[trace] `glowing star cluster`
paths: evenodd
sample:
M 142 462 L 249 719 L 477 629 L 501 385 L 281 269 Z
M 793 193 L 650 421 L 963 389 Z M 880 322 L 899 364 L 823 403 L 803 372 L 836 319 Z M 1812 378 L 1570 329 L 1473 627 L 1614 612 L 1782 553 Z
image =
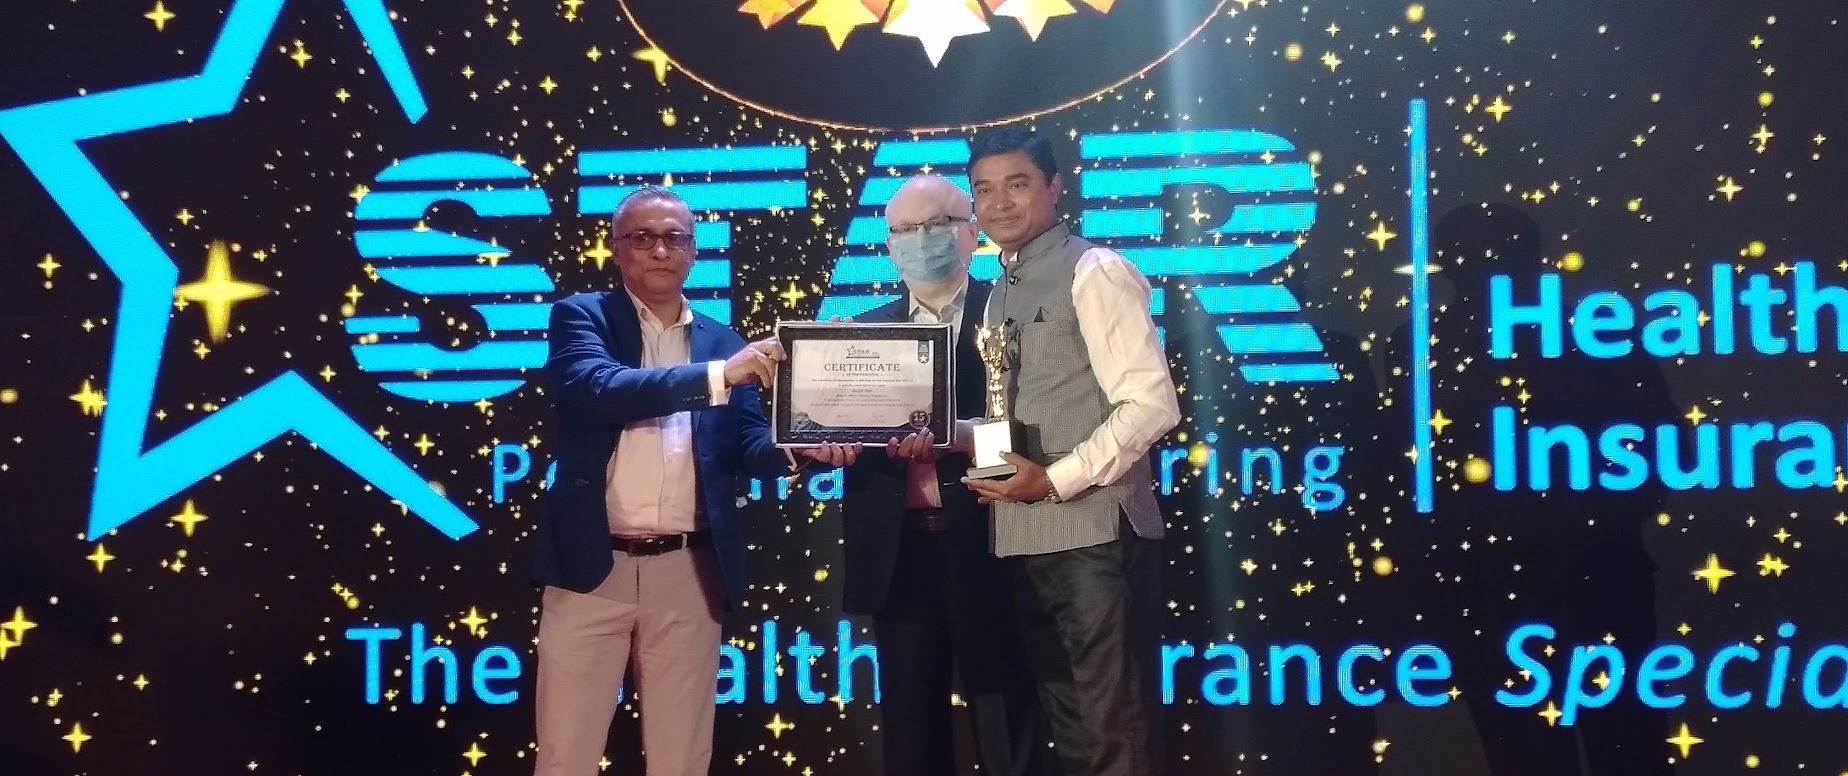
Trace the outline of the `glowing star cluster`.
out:
M 737 11 L 755 16 L 766 31 L 793 16 L 798 24 L 822 29 L 836 50 L 842 49 L 858 27 L 875 26 L 885 34 L 917 38 L 934 67 L 941 62 L 954 38 L 989 33 L 996 20 L 1004 18 L 1016 20 L 1030 40 L 1036 41 L 1051 20 L 1080 13 L 1109 14 L 1118 3 L 1113 0 L 968 0 L 746 0 Z

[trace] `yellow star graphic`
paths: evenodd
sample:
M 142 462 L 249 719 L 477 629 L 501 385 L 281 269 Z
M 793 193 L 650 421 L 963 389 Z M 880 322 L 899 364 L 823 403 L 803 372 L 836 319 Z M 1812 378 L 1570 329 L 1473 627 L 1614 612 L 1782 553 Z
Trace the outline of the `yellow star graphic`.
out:
M 1717 593 L 1721 580 L 1735 575 L 1735 572 L 1721 566 L 1717 558 L 1717 554 L 1710 554 L 1706 566 L 1691 573 L 1694 578 L 1706 581 L 1711 593 Z
M 472 634 L 478 637 L 485 637 L 485 628 L 482 627 L 490 620 L 481 616 L 475 607 L 471 606 L 466 616 L 459 619 L 459 622 L 469 629 Z
M 801 3 L 792 3 L 787 0 L 746 0 L 737 10 L 741 13 L 756 15 L 762 28 L 768 29 L 786 18 Z
M 1668 742 L 1680 748 L 1682 758 L 1688 757 L 1693 746 L 1704 742 L 1704 739 L 1693 736 L 1689 727 L 1686 723 L 1682 723 L 1676 735 L 1666 740 Z
M 197 512 L 193 501 L 187 500 L 184 504 L 182 512 L 171 517 L 172 522 L 180 525 L 185 536 L 190 538 L 193 534 L 196 524 L 208 519 L 206 515 Z
M 144 18 L 148 19 L 156 25 L 157 31 L 164 31 L 165 24 L 175 18 L 175 14 L 166 9 L 163 2 L 158 1 L 151 12 L 144 14 Z
M 607 246 L 605 233 L 599 231 L 593 248 L 583 251 L 580 257 L 580 263 L 585 259 L 594 259 L 599 270 L 604 269 L 606 261 L 613 257 L 614 253 Z
M 91 554 L 86 556 L 86 560 L 94 562 L 99 573 L 103 571 L 107 562 L 115 559 L 115 557 L 107 552 L 103 545 L 99 543 Z
M 1502 96 L 1497 95 L 1490 105 L 1485 108 L 1485 112 L 1491 113 L 1497 122 L 1501 122 L 1504 116 L 1512 110 L 1512 106 L 1503 100 Z
M 87 416 L 99 417 L 102 410 L 107 404 L 105 396 L 102 392 L 96 391 L 91 384 L 90 380 L 86 379 L 83 383 L 78 393 L 68 397 L 79 404 L 82 411 Z
M 782 720 L 779 713 L 773 715 L 773 720 L 764 727 L 773 733 L 774 738 L 779 739 L 783 733 L 794 729 L 795 725 L 793 723 Z
M 73 748 L 73 752 L 80 752 L 82 744 L 94 738 L 84 732 L 80 723 L 74 723 L 73 727 L 71 732 L 61 738 L 71 744 Z
M 206 310 L 208 332 L 213 342 L 220 342 L 227 338 L 231 311 L 235 304 L 269 294 L 272 290 L 264 286 L 239 280 L 232 275 L 229 264 L 230 253 L 223 241 L 215 241 L 209 246 L 206 267 L 200 280 L 179 286 L 174 293 L 179 300 L 200 303 Z
M 851 33 L 858 26 L 877 23 L 880 17 L 859 0 L 820 0 L 798 19 L 798 24 L 824 28 L 836 50 L 840 50 Z
M 1376 226 L 1371 232 L 1366 235 L 1367 239 L 1375 241 L 1379 250 L 1383 251 L 1388 241 L 1398 236 L 1396 233 L 1392 233 L 1384 226 L 1383 222 L 1376 222 Z
M 1776 575 L 1781 577 L 1782 573 L 1790 567 L 1781 559 L 1767 553 L 1764 557 L 1756 562 L 1760 569 L 1760 576 Z
M 1454 422 L 1443 414 L 1439 409 L 1430 420 L 1429 423 L 1436 434 L 1441 435 L 1446 427 Z
M 658 47 L 651 47 L 634 52 L 633 57 L 634 59 L 649 63 L 653 66 L 655 77 L 658 83 L 664 84 L 666 74 L 670 67 L 671 63 L 666 52 Z
M 1006 0 L 993 9 L 994 15 L 1016 18 L 1025 29 L 1030 39 L 1036 41 L 1048 20 L 1054 17 L 1074 14 L 1077 10 L 1066 0 Z
M 1716 192 L 1723 194 L 1730 203 L 1734 198 L 1743 188 L 1731 176 L 1724 176 L 1720 179 L 1722 184 L 1716 188 Z
M 1545 709 L 1538 714 L 1546 719 L 1549 726 L 1556 726 L 1558 719 L 1563 716 L 1563 712 L 1559 710 L 1554 702 L 1549 700 Z
M 463 756 L 469 760 L 472 768 L 476 766 L 481 758 L 485 757 L 486 753 L 480 749 L 477 742 L 471 742 L 471 746 L 469 750 L 463 753 Z

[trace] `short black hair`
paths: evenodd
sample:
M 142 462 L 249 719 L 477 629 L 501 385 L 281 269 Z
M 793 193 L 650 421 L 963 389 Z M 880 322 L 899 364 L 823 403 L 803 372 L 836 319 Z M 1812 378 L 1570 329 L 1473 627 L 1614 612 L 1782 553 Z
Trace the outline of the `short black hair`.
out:
M 1049 141 L 1031 130 L 1009 125 L 985 130 L 977 134 L 972 144 L 969 166 L 971 172 L 976 163 L 983 158 L 1017 152 L 1024 152 L 1041 171 L 1049 183 L 1058 173 L 1057 163 Z

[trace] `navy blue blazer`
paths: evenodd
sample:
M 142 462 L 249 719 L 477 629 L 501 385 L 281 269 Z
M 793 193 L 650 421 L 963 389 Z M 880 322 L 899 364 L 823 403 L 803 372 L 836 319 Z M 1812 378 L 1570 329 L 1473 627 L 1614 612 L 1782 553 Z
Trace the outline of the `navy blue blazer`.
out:
M 773 478 L 789 474 L 788 460 L 776 446 L 755 385 L 733 387 L 728 404 L 712 407 L 706 362 L 728 358 L 747 344 L 733 329 L 695 311 L 689 331 L 689 363 L 681 366 L 640 368 L 643 352 L 639 314 L 626 291 L 580 293 L 555 303 L 550 312 L 547 375 L 555 409 L 558 466 L 554 483 L 545 496 L 535 535 L 535 583 L 589 593 L 606 579 L 613 565 L 605 499 L 606 468 L 623 428 L 633 421 L 691 411 L 698 495 L 716 551 L 730 607 L 743 601 L 745 540 L 736 516 L 737 480 L 742 476 Z

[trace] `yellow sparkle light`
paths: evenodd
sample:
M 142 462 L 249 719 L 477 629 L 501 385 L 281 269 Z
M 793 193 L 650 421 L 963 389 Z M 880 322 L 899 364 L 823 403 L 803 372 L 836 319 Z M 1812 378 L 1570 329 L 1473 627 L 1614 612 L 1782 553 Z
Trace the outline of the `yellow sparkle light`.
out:
M 182 285 L 175 289 L 176 298 L 185 302 L 200 303 L 206 312 L 208 333 L 213 342 L 222 342 L 228 335 L 231 311 L 236 304 L 272 293 L 272 289 L 259 284 L 247 282 L 234 277 L 230 268 L 230 252 L 224 241 L 213 241 L 208 248 L 207 261 L 202 277 L 196 281 Z
M 154 23 L 158 31 L 164 31 L 165 25 L 177 16 L 164 6 L 164 3 L 157 1 L 153 9 L 149 12 L 144 14 L 144 18 L 148 19 Z
M 1705 566 L 1693 572 L 1692 577 L 1706 582 L 1711 593 L 1717 594 L 1721 580 L 1735 575 L 1735 572 L 1721 566 L 1716 554 L 1710 553 Z

